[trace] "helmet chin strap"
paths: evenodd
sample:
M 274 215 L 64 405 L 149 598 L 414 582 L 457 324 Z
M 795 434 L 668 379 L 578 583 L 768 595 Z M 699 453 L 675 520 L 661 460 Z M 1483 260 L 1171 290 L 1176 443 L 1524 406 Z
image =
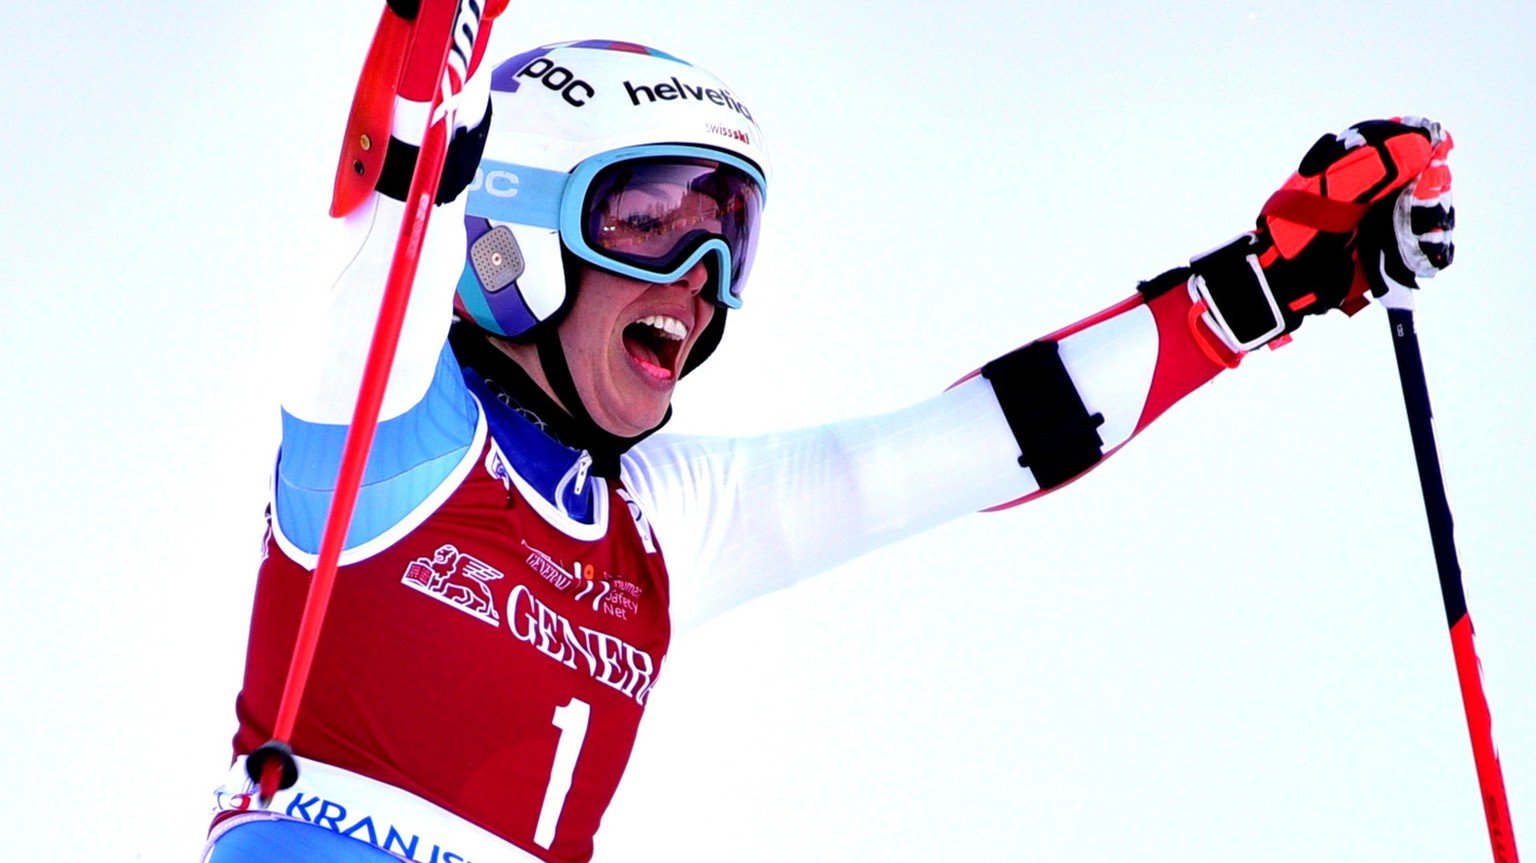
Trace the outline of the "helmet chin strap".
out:
M 558 395 L 558 401 L 535 380 L 524 367 L 501 350 L 492 341 L 495 337 L 468 319 L 458 319 L 450 330 L 450 343 L 461 366 L 472 370 L 512 403 L 511 407 L 532 415 L 548 436 L 565 446 L 585 450 L 593 456 L 593 473 L 608 478 L 618 477 L 620 455 L 662 426 L 671 416 L 670 408 L 657 427 L 635 437 L 625 438 L 603 430 L 590 416 L 576 391 L 557 338 L 552 345 L 545 345 L 541 334 L 538 346 L 545 378 Z
M 588 450 L 593 456 L 595 473 L 607 477 L 617 476 L 618 472 L 618 456 L 665 425 L 671 419 L 672 409 L 669 405 L 662 419 L 656 426 L 634 437 L 623 437 L 612 433 L 601 427 L 591 416 L 572 378 L 557 326 L 541 327 L 535 339 L 535 344 L 544 375 L 560 404 L 564 406 L 572 422 L 571 433 L 579 439 L 563 442 Z
M 671 405 L 656 426 L 634 437 L 623 437 L 605 430 L 593 419 L 573 379 L 557 327 L 568 308 L 561 312 L 537 326 L 531 333 L 544 377 L 552 391 L 553 399 L 532 381 L 525 370 L 492 346 L 487 345 L 501 360 L 490 360 L 501 373 L 484 369 L 504 386 L 512 385 L 517 391 L 512 395 L 540 415 L 554 436 L 564 444 L 587 450 L 593 457 L 593 472 L 606 477 L 617 477 L 620 455 L 664 426 L 672 416 Z M 727 310 L 718 306 L 715 315 L 696 341 L 679 377 L 689 374 L 714 352 L 723 334 Z M 563 259 L 567 275 L 568 297 L 573 298 L 579 286 L 579 272 L 583 264 L 564 248 Z M 719 275 L 712 263 L 705 263 L 710 275 L 705 290 L 714 290 Z
M 719 345 L 724 331 L 728 310 L 722 306 L 717 306 L 713 318 L 695 342 L 679 374 L 679 379 L 687 376 L 707 359 Z

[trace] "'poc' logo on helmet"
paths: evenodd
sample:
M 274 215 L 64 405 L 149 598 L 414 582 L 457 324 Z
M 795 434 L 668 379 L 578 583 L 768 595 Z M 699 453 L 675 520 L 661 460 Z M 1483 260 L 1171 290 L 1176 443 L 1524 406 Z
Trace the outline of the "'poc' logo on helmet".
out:
M 578 107 L 585 105 L 589 99 L 596 95 L 593 87 L 587 82 L 576 77 L 574 73 L 564 67 L 556 65 L 545 56 L 533 60 L 516 74 L 517 78 L 530 77 L 542 82 L 545 87 L 560 93 L 569 104 Z

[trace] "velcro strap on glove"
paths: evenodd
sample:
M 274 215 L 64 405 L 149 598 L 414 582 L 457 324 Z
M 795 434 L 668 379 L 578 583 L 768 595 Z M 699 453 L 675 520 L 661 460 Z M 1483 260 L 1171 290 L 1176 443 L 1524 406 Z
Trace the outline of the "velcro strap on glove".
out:
M 448 146 L 440 180 L 434 202 L 439 205 L 453 201 L 473 180 L 481 158 L 490 128 L 491 110 L 487 104 L 485 115 L 477 126 L 471 129 L 461 128 L 456 130 Z M 398 201 L 405 202 L 419 155 L 419 147 L 391 136 L 383 167 L 375 188 L 379 193 Z
M 1096 464 L 1103 456 L 1103 442 L 1096 430 L 1104 421 L 1103 414 L 1089 414 L 1059 354 L 1058 342 L 1043 340 L 1034 342 L 996 359 L 982 367 L 980 374 L 991 382 L 999 404 L 1021 450 L 1019 466 L 1029 468 L 1041 489 L 1050 489 L 1069 480 Z
M 1230 349 L 1239 352 L 1247 352 L 1263 345 L 1284 334 L 1286 327 L 1285 318 L 1258 259 L 1259 248 L 1254 234 L 1244 233 L 1227 244 L 1191 259 L 1190 266 L 1194 273 L 1189 283 L 1197 301 L 1202 300 L 1206 303 L 1205 320 Z

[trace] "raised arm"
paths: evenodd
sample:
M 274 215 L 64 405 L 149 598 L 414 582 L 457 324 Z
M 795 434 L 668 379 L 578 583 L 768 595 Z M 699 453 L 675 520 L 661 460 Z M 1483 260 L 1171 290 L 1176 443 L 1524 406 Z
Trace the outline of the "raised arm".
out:
M 1430 276 L 1450 262 L 1449 138 L 1433 123 L 1411 120 L 1369 122 L 1317 141 L 1297 172 L 1264 208 L 1253 231 L 1139 285 L 1135 296 L 997 359 L 938 396 L 895 414 L 745 440 L 660 436 L 637 447 L 627 463 L 632 483 L 647 505 L 674 575 L 674 617 L 685 627 L 738 603 L 965 513 L 1021 503 L 1076 479 L 1124 445 L 1179 400 L 1225 371 L 1236 368 L 1246 352 L 1286 340 L 1308 315 L 1340 309 L 1353 315 L 1386 277 Z
M 345 267 L 328 288 L 295 310 L 289 322 L 282 386 L 283 436 L 275 489 L 277 537 L 298 560 L 308 559 L 318 548 L 348 425 L 352 415 L 404 212 L 406 194 L 435 84 L 408 60 L 394 105 L 391 140 L 369 145 L 388 149 L 376 187 L 337 225 L 336 244 L 351 253 Z M 377 544 L 403 523 L 463 464 L 476 433 L 478 414 L 446 345 L 454 287 L 464 266 L 464 190 L 475 173 L 488 120 L 488 76 L 471 76 L 458 101 L 454 132 L 419 261 L 371 453 L 346 546 L 352 558 L 370 542 Z

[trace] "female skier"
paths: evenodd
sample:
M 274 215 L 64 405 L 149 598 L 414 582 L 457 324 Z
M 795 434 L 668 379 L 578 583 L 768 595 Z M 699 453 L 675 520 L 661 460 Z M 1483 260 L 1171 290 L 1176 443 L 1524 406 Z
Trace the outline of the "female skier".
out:
M 1075 478 L 1130 440 L 1170 406 L 1259 347 L 1287 338 L 1308 315 L 1363 307 L 1369 294 L 1430 276 L 1451 262 L 1448 136 L 1434 123 L 1411 119 L 1369 122 L 1319 140 L 1247 234 L 1141 284 L 1129 299 L 990 362 L 952 388 L 891 415 L 751 438 L 660 435 L 677 382 L 711 354 L 745 293 L 767 193 L 770 165 L 750 102 L 704 70 L 640 45 L 585 40 L 518 54 L 470 81 L 419 270 L 381 419 L 294 735 L 298 780 L 261 807 L 243 760 L 270 736 L 406 191 L 396 170 L 347 221 L 356 253 L 325 299 L 316 351 L 285 391 L 282 444 L 237 713 L 236 762 L 219 801 L 206 859 L 219 863 L 277 859 L 328 861 L 587 861 L 674 634 L 747 600 L 963 514 L 1031 498 Z

